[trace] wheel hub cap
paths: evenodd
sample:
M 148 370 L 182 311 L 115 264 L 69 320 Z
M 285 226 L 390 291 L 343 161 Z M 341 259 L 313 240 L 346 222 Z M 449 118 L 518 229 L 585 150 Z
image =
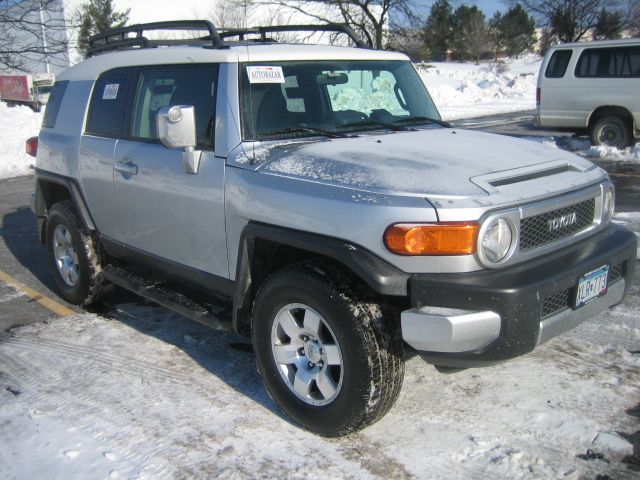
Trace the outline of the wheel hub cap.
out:
M 74 246 L 71 234 L 64 225 L 60 224 L 55 227 L 53 238 L 53 247 L 55 262 L 59 273 L 64 282 L 70 287 L 74 287 L 78 284 L 79 278 L 79 267 L 78 256 Z
M 304 349 L 304 353 L 311 363 L 319 363 L 322 359 L 322 348 L 320 342 L 314 340 L 310 340 L 305 342 Z
M 342 387 L 343 373 L 343 361 L 341 352 L 335 336 L 328 324 L 319 313 L 310 307 L 302 304 L 290 304 L 283 307 L 276 315 L 273 322 L 271 334 L 271 342 L 274 361 L 284 383 L 295 396 L 310 405 L 321 406 L 331 403 L 338 395 Z

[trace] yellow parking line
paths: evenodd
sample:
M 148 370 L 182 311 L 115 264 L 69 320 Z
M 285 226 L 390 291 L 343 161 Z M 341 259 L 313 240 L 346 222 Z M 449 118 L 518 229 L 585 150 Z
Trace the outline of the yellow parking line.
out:
M 0 272 L 0 281 L 9 286 L 24 293 L 30 298 L 59 316 L 66 316 L 75 315 L 76 312 L 36 291 L 18 281 L 9 275 L 1 271 Z

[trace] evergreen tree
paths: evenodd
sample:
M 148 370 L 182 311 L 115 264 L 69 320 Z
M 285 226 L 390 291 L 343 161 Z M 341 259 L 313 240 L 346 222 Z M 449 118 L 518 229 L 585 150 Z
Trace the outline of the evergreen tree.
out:
M 130 9 L 122 12 L 115 12 L 113 5 L 112 0 L 89 0 L 89 2 L 81 5 L 78 14 L 79 25 L 78 42 L 78 49 L 85 53 L 89 46 L 88 41 L 90 36 L 106 31 L 110 29 L 124 26 L 128 22 Z
M 490 36 L 496 60 L 500 52 L 503 52 L 510 56 L 517 56 L 530 49 L 536 44 L 535 22 L 519 4 L 509 9 L 504 15 L 496 13 L 490 22 Z
M 503 17 L 502 12 L 496 11 L 493 17 L 489 20 L 488 37 L 494 57 L 496 61 L 504 49 L 506 40 L 503 24 Z
M 451 5 L 448 0 L 436 0 L 430 11 L 424 30 L 424 42 L 427 49 L 432 57 L 437 60 L 446 60 L 448 51 L 451 45 L 453 16 Z
M 454 59 L 464 60 L 466 56 L 466 51 L 465 30 L 470 21 L 472 13 L 472 9 L 478 9 L 474 5 L 472 8 L 462 3 L 454 12 L 452 18 L 452 29 L 450 47 L 451 52 Z
M 603 8 L 599 13 L 593 32 L 594 39 L 617 39 L 621 37 L 623 26 L 623 19 L 621 13 L 617 11 L 610 12 Z
M 454 58 L 462 60 L 470 58 L 477 63 L 482 55 L 487 51 L 487 31 L 484 14 L 475 6 L 470 7 L 463 4 L 454 11 L 452 23 L 452 33 L 451 50 Z

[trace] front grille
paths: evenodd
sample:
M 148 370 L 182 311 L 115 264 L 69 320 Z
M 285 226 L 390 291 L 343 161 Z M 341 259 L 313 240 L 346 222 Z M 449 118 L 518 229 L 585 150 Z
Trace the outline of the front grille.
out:
M 541 318 L 549 316 L 569 307 L 569 296 L 570 288 L 563 291 L 545 298 L 541 303 Z
M 553 315 L 567 308 L 571 308 L 571 296 L 572 292 L 575 292 L 575 288 L 571 288 L 549 296 L 543 299 L 541 303 L 541 311 L 540 316 L 543 318 Z M 607 284 L 611 285 L 624 275 L 625 262 L 621 262 L 621 263 L 611 266 L 608 275 Z
M 521 220 L 520 250 L 523 251 L 529 250 L 549 244 L 574 234 L 591 226 L 594 222 L 595 204 L 595 199 L 591 199 L 573 205 L 530 217 Z M 550 223 L 562 217 L 571 217 L 575 212 L 575 221 L 570 224 L 554 229 L 550 227 Z
M 608 285 L 610 285 L 617 280 L 623 276 L 624 268 L 624 262 L 623 262 L 616 265 L 612 266 L 608 274 Z

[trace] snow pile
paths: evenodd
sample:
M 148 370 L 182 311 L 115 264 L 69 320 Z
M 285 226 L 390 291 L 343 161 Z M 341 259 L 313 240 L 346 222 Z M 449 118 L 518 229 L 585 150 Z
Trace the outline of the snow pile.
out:
M 533 55 L 511 60 L 507 63 L 485 63 L 478 65 L 453 62 L 434 62 L 416 65 L 420 74 L 443 118 L 449 120 L 501 113 L 535 109 L 535 97 L 537 76 L 541 61 L 540 57 Z
M 25 142 L 28 138 L 38 135 L 42 121 L 43 113 L 34 113 L 29 107 L 21 106 L 10 108 L 4 102 L 0 102 L 0 179 L 30 174 L 35 159 L 25 153 Z
M 589 137 L 563 136 L 550 136 L 546 137 L 536 136 L 526 136 L 525 139 L 538 142 L 553 148 L 557 148 L 573 152 L 590 159 L 621 162 L 640 163 L 640 141 L 634 146 L 623 149 L 619 149 L 614 147 L 600 146 L 592 146 Z

